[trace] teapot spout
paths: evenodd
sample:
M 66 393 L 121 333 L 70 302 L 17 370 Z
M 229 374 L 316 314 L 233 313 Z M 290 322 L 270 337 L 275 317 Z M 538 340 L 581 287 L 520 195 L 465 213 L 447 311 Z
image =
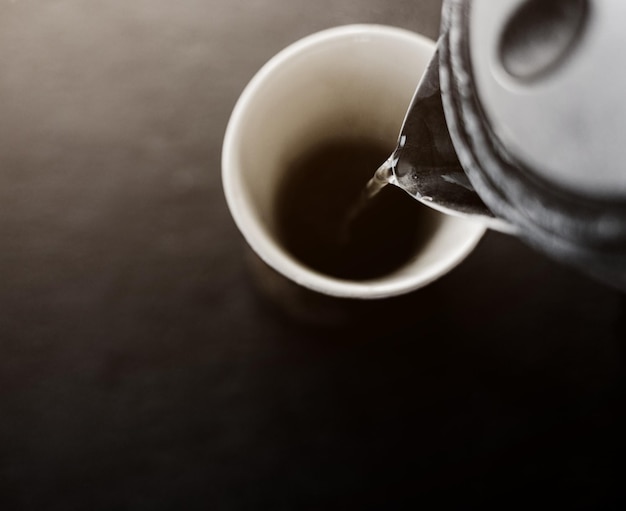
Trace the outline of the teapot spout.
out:
M 393 174 L 392 183 L 397 185 L 419 201 L 431 207 L 447 214 L 477 218 L 496 230 L 509 231 L 508 226 L 494 216 L 475 191 L 465 173 L 459 160 L 448 130 L 441 98 L 439 75 L 439 49 L 437 49 L 418 85 L 405 117 L 396 149 L 391 157 Z

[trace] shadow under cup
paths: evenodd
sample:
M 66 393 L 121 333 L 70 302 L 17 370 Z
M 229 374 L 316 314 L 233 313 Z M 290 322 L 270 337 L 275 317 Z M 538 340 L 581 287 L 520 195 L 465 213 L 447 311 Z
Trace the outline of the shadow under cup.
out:
M 281 219 L 284 188 L 296 163 L 317 148 L 340 143 L 354 146 L 370 144 L 383 149 L 383 154 L 390 155 L 395 147 L 405 114 L 418 82 L 434 51 L 434 42 L 419 35 L 400 29 L 371 25 L 355 25 L 326 30 L 296 42 L 278 54 L 261 69 L 244 90 L 233 112 L 225 136 L 222 166 L 224 189 L 232 215 L 250 247 L 267 264 L 288 279 L 314 291 L 337 297 L 362 298 L 380 298 L 403 294 L 423 286 L 455 267 L 474 247 L 484 232 L 484 227 L 466 220 L 442 215 L 410 199 L 411 205 L 419 214 L 420 241 L 400 265 L 386 272 L 360 278 L 333 276 L 303 261 L 286 242 Z M 363 185 L 383 161 L 378 161 L 365 171 Z M 306 187 L 299 192 L 303 201 L 308 197 Z

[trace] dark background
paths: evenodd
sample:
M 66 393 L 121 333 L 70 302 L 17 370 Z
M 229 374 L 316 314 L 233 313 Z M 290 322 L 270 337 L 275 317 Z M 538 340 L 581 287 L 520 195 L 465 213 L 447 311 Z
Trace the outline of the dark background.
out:
M 354 22 L 377 22 L 404 27 L 437 37 L 440 1 L 336 0 L 107 0 L 1 0 L 0 5 L 0 506 L 7 510 L 213 509 L 218 510 L 395 509 L 407 503 L 412 507 L 471 509 L 493 501 L 503 508 L 622 509 L 624 505 L 624 299 L 618 293 L 554 263 L 509 237 L 491 232 L 461 266 L 432 286 L 396 302 L 346 304 L 354 318 L 381 318 L 371 326 L 311 326 L 291 319 L 264 299 L 252 282 L 243 242 L 228 213 L 220 184 L 220 151 L 226 123 L 239 93 L 259 67 L 282 47 L 319 29 Z

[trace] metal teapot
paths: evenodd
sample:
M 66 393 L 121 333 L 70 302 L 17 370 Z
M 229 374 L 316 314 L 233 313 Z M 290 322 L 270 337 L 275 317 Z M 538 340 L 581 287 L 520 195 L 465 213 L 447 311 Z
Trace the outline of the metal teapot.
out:
M 421 202 L 450 214 L 478 217 L 493 229 L 512 233 L 552 257 L 626 291 L 626 31 L 626 2 L 617 0 L 444 0 L 441 32 L 433 58 L 416 91 L 406 115 L 393 159 L 394 182 Z

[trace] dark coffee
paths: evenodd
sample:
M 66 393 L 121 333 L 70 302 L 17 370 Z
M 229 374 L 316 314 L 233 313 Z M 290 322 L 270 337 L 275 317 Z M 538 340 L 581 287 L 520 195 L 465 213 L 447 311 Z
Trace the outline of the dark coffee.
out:
M 393 149 L 370 141 L 341 140 L 324 143 L 303 154 L 289 165 L 277 195 L 277 222 L 279 237 L 285 248 L 304 264 L 327 275 L 345 279 L 364 280 L 386 275 L 405 264 L 430 232 L 432 215 L 406 193 L 395 186 L 386 186 L 358 210 L 358 214 L 348 221 L 366 185 L 376 170 L 388 157 Z

